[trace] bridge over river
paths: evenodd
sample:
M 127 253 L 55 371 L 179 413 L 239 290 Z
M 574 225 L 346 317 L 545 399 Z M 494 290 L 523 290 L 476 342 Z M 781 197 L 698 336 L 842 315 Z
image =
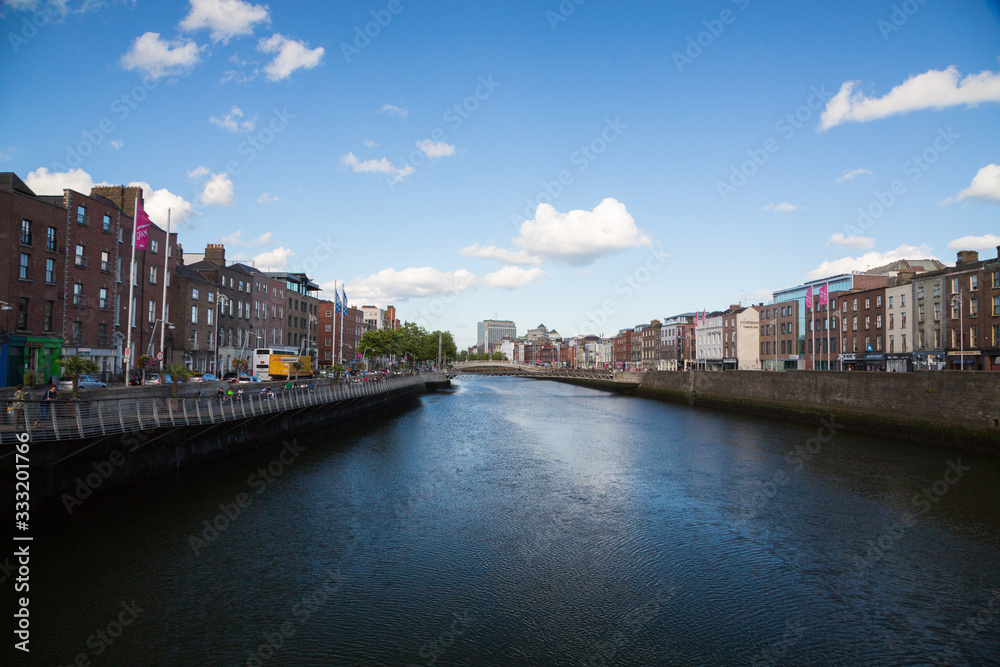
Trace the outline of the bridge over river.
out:
M 525 377 L 539 379 L 549 379 L 572 378 L 611 381 L 631 386 L 636 384 L 632 381 L 626 381 L 620 377 L 616 379 L 614 371 L 607 369 L 555 369 L 538 365 L 505 361 L 469 361 L 467 362 L 455 362 L 448 370 L 448 378 L 455 378 L 475 376 L 484 377 L 495 377 L 508 376 Z

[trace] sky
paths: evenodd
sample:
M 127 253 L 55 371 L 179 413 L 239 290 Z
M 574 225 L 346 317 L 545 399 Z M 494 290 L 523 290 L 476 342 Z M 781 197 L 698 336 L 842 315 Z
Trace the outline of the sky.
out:
M 514 319 L 520 333 L 541 323 L 566 335 L 604 334 L 683 312 L 767 301 L 776 289 L 901 258 L 936 258 L 952 264 L 958 249 L 974 249 L 991 258 L 1000 244 L 1000 5 L 997 1 L 879 0 L 823 2 L 550 0 L 494 3 L 405 0 L 257 3 L 243 0 L 3 0 L 0 15 L 4 44 L 0 45 L 0 171 L 14 171 L 41 195 L 103 183 L 143 185 L 150 217 L 164 227 L 167 208 L 186 252 L 202 252 L 207 243 L 226 243 L 227 255 L 266 270 L 306 271 L 330 295 L 336 282 L 355 305 L 396 305 L 400 319 L 453 332 L 460 347 L 474 344 L 478 320 Z

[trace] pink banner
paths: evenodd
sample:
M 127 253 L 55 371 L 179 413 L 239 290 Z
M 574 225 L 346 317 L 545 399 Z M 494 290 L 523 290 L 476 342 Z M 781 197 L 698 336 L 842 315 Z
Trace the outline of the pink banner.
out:
M 813 309 L 813 288 L 814 287 L 810 286 L 807 291 L 805 298 L 805 307 L 809 309 Z
M 819 305 L 828 305 L 828 283 L 826 283 L 820 287 L 819 294 Z
M 150 219 L 144 210 L 141 204 L 137 202 L 136 210 L 135 249 L 146 250 L 148 243 L 149 229 L 152 223 Z

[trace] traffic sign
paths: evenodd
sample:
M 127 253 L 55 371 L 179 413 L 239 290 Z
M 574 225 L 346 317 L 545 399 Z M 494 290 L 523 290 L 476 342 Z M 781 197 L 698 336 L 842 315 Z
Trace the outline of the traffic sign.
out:
M 156 360 L 158 361 L 162 361 L 164 357 L 164 355 L 162 351 L 158 351 L 156 355 Z
M 123 356 L 128 357 L 130 356 L 130 348 L 126 347 L 123 352 Z

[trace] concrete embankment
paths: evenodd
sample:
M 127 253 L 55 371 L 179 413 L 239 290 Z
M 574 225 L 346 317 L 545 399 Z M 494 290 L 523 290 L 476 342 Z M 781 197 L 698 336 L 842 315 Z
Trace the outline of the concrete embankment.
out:
M 92 495 L 110 488 L 134 483 L 161 474 L 258 447 L 268 447 L 311 431 L 352 428 L 383 417 L 387 412 L 404 407 L 422 394 L 448 384 L 443 375 L 430 375 L 402 386 L 388 386 L 380 392 L 313 404 L 303 399 L 297 408 L 214 423 L 171 426 L 84 438 L 33 442 L 30 451 L 30 491 L 33 508 L 58 504 L 70 512 Z M 201 399 L 196 388 L 185 387 L 189 402 L 196 402 L 203 407 L 218 400 L 208 392 Z M 12 479 L 15 460 L 12 451 L 0 459 L 0 472 Z M 0 500 L 0 506 L 7 505 L 14 495 L 8 494 Z M 317 391 L 304 396 L 322 395 Z M 189 413 L 196 408 L 188 404 Z
M 660 372 L 616 373 L 614 382 L 565 378 L 561 381 L 604 389 L 621 390 L 640 396 L 689 405 L 717 408 L 815 424 L 819 418 L 832 416 L 849 430 L 937 444 L 974 451 L 1000 454 L 1000 373 L 943 371 L 895 373 L 797 371 L 776 373 L 755 371 L 701 372 Z

